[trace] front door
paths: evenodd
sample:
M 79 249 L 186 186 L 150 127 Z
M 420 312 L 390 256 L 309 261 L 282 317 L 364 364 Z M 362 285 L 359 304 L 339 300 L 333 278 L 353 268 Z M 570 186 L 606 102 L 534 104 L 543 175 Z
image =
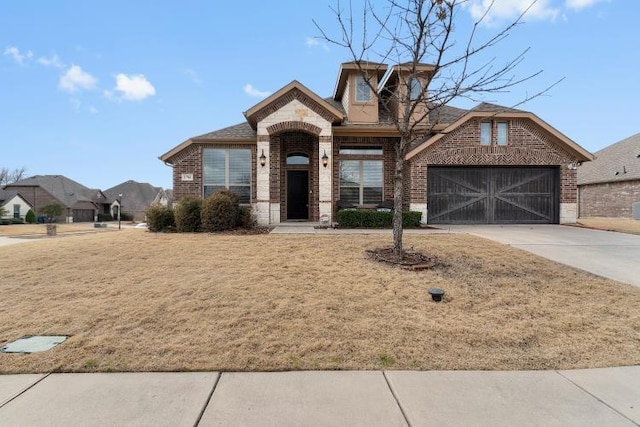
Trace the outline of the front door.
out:
M 295 170 L 287 171 L 287 220 L 308 220 L 309 216 L 309 178 L 308 171 Z

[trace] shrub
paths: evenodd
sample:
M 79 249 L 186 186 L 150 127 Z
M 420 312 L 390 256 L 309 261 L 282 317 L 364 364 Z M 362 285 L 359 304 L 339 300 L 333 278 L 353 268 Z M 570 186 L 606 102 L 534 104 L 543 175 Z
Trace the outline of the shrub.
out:
M 19 218 L 12 218 L 9 220 L 11 224 L 24 224 L 24 223 L 23 219 Z
M 338 222 L 340 227 L 349 228 L 392 228 L 393 212 L 381 212 L 373 210 L 365 210 L 347 209 L 338 211 Z M 406 211 L 402 213 L 403 219 L 403 228 L 419 227 L 422 213 L 420 212 Z
M 126 212 L 122 211 L 124 212 L 121 212 L 120 220 L 123 221 L 133 221 L 133 214 Z
M 36 223 L 37 219 L 37 218 L 33 210 L 31 209 L 30 208 L 25 217 L 26 222 L 30 224 L 32 224 Z
M 64 208 L 62 205 L 56 202 L 50 202 L 44 206 L 40 209 L 40 213 L 44 214 L 47 218 L 47 222 L 55 222 L 56 218 L 62 215 Z
M 201 211 L 203 200 L 202 198 L 190 196 L 181 198 L 177 205 L 174 212 L 177 231 L 182 232 L 198 232 L 201 228 Z
M 227 190 L 216 192 L 209 196 L 202 202 L 201 215 L 201 226 L 203 231 L 210 232 L 226 230 L 234 228 L 238 224 L 240 211 L 239 206 L 239 199 L 235 194 Z
M 111 214 L 103 214 L 99 213 L 97 216 L 97 220 L 98 222 L 111 221 L 113 220 L 113 218 Z
M 169 231 L 175 226 L 175 222 L 173 210 L 171 208 L 157 204 L 153 204 L 147 208 L 146 213 L 147 221 L 149 230 L 153 232 Z
M 255 228 L 256 224 L 256 220 L 253 215 L 251 211 L 251 206 L 240 206 L 239 208 L 238 221 L 237 225 L 245 229 L 250 229 Z

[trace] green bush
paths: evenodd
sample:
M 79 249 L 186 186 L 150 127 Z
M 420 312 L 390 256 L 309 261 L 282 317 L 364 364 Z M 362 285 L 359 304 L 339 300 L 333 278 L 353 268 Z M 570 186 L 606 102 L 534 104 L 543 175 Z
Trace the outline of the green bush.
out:
M 126 212 L 122 211 L 121 213 L 120 220 L 123 221 L 133 221 L 133 214 Z
M 235 194 L 227 190 L 216 192 L 204 199 L 201 210 L 201 226 L 203 231 L 210 232 L 226 230 L 231 229 L 237 226 L 239 222 L 240 213 L 239 200 Z
M 10 220 L 8 219 L 0 219 L 0 225 L 8 225 L 10 224 Z
M 44 206 L 40 209 L 40 213 L 41 213 L 47 217 L 47 222 L 52 223 L 60 216 L 64 213 L 64 207 L 60 204 L 56 202 L 50 202 Z
M 25 217 L 26 222 L 30 224 L 32 224 L 36 223 L 37 219 L 37 218 L 34 211 L 31 209 L 30 208 Z
M 176 226 L 178 232 L 198 232 L 201 228 L 201 211 L 203 199 L 199 197 L 187 196 L 179 200 L 174 212 Z
M 24 224 L 24 220 L 20 218 L 11 218 L 10 221 L 11 224 Z
M 347 209 L 338 211 L 338 222 L 340 227 L 347 228 L 392 228 L 393 212 L 381 212 L 373 210 L 367 210 Z M 420 212 L 406 211 L 402 213 L 403 219 L 403 228 L 419 227 L 422 213 Z
M 160 232 L 169 231 L 175 227 L 175 222 L 173 210 L 171 208 L 158 204 L 154 204 L 147 208 L 146 213 L 147 221 L 149 230 L 153 232 Z
M 103 214 L 99 213 L 97 216 L 97 221 L 99 222 L 112 221 L 113 219 L 112 215 L 110 214 Z

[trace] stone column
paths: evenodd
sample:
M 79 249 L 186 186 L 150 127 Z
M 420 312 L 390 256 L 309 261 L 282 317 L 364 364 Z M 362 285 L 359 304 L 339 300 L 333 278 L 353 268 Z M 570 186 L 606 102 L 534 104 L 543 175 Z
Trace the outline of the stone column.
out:
M 258 136 L 256 160 L 256 195 L 255 212 L 257 221 L 259 225 L 268 225 L 270 222 L 270 180 L 269 175 L 270 167 L 269 136 L 263 137 Z M 264 152 L 267 161 L 263 167 L 260 163 L 260 158 Z
M 319 210 L 320 220 L 322 223 L 324 218 L 327 218 L 328 224 L 332 224 L 332 184 L 334 161 L 333 163 L 332 136 L 319 136 L 318 165 L 319 193 Z M 328 158 L 328 162 L 326 167 L 324 166 L 322 157 L 326 154 Z

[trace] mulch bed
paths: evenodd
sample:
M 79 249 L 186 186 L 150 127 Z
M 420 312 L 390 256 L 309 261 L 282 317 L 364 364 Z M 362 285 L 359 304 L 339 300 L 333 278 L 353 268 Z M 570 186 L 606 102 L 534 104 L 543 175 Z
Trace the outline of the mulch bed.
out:
M 435 256 L 428 255 L 415 251 L 403 251 L 403 256 L 401 260 L 395 259 L 393 252 L 393 248 L 379 248 L 371 250 L 365 250 L 366 258 L 367 258 L 372 260 L 401 268 L 406 270 L 417 271 L 431 269 L 437 265 L 439 261 Z

